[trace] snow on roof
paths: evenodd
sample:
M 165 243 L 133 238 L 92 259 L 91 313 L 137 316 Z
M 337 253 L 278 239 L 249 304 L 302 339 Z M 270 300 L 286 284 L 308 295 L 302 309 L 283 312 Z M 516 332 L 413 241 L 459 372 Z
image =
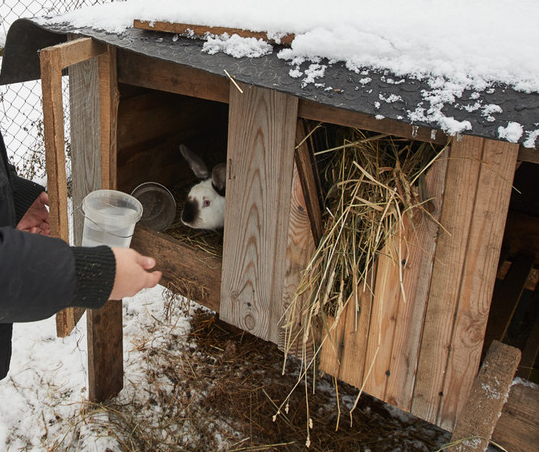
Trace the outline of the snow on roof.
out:
M 290 48 L 276 48 L 255 39 L 235 36 L 207 36 L 201 51 L 212 54 L 223 52 L 236 58 L 259 57 L 273 52 L 289 66 L 288 76 L 301 80 L 302 86 L 314 85 L 328 90 L 327 82 L 324 78 L 327 68 L 338 63 L 359 77 L 361 89 L 369 90 L 370 71 L 378 71 L 399 83 L 399 77 L 418 81 L 427 88 L 421 91 L 423 101 L 403 112 L 402 116 L 409 122 L 434 124 L 449 134 L 471 132 L 472 122 L 447 115 L 443 110 L 446 105 L 459 106 L 471 113 L 479 111 L 484 119 L 493 122 L 504 106 L 485 102 L 481 94 L 492 92 L 502 86 L 523 94 L 539 94 L 539 3 L 535 0 L 342 0 L 274 0 L 270 2 L 257 0 L 128 0 L 89 7 L 52 18 L 41 18 L 39 23 L 45 25 L 66 23 L 75 28 L 88 27 L 120 35 L 132 27 L 134 19 L 238 28 L 267 32 L 275 37 L 288 32 L 296 35 Z M 534 147 L 539 137 L 539 117 L 531 124 L 523 125 L 517 119 L 498 125 L 498 138 Z M 381 103 L 399 101 L 390 94 L 385 97 L 382 92 Z M 472 98 L 462 101 L 470 92 L 477 97 L 474 104 Z

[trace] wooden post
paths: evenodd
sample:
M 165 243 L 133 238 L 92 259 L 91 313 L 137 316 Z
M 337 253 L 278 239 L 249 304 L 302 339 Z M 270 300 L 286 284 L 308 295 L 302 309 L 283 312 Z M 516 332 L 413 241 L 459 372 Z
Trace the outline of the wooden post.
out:
M 294 149 L 298 102 L 297 98 L 271 90 L 241 85 L 243 93 L 234 87 L 230 89 L 229 129 L 228 140 L 228 172 L 224 234 L 222 289 L 220 317 L 227 322 L 266 340 L 276 343 L 280 340 L 280 320 L 283 313 L 283 292 L 294 159 Z
M 120 300 L 109 300 L 100 310 L 88 310 L 87 315 L 89 394 L 89 400 L 94 401 L 103 401 L 118 394 L 123 387 L 123 337 L 122 304 Z M 108 47 L 106 53 L 99 56 L 98 61 L 100 112 L 99 116 L 100 132 L 100 144 L 101 188 L 108 189 L 116 189 L 116 123 L 119 101 L 119 93 L 117 89 L 116 72 L 116 53 L 112 47 Z
M 459 416 L 450 442 L 463 441 L 452 449 L 456 452 L 482 452 L 486 450 L 507 398 L 521 355 L 520 350 L 494 340 L 490 348 L 478 375 L 474 380 L 471 391 Z

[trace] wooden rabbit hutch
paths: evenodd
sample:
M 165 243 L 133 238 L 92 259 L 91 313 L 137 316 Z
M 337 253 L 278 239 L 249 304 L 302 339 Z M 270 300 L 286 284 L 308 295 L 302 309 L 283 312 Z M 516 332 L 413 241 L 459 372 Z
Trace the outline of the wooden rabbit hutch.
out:
M 430 216 L 413 216 L 413 227 L 401 233 L 409 236 L 406 254 L 399 266 L 385 258 L 379 258 L 372 295 L 363 293 L 360 316 L 351 302 L 318 357 L 320 369 L 380 399 L 449 430 L 454 429 L 480 365 L 517 161 L 539 162 L 536 150 L 498 139 L 497 128 L 513 120 L 528 125 L 537 120 L 537 94 L 522 95 L 508 90 L 494 90 L 488 103 L 504 102 L 504 112 L 491 123 L 460 110 L 445 112 L 472 121 L 474 134 L 450 137 L 426 123 L 411 124 L 402 118 L 403 103 L 419 103 L 422 84 L 416 80 L 393 85 L 384 82 L 383 74 L 369 73 L 373 80 L 369 91 L 357 83 L 358 76 L 337 64 L 327 68 L 326 79 L 332 90 L 305 85 L 289 76 L 287 64 L 271 55 L 251 60 L 204 54 L 199 41 L 182 38 L 172 41 L 171 35 L 133 29 L 121 37 L 89 29 L 37 25 L 24 19 L 13 24 L 7 41 L 2 83 L 42 77 L 52 226 L 60 237 L 68 238 L 64 145 L 61 95 L 61 72 L 69 67 L 74 206 L 92 189 L 112 187 L 127 192 L 146 180 L 159 182 L 169 187 L 191 175 L 177 148 L 185 142 L 211 162 L 227 161 L 226 216 L 221 257 L 192 247 L 164 233 L 138 227 L 131 246 L 157 258 L 167 286 L 218 312 L 222 320 L 282 347 L 282 323 L 301 276 L 323 231 L 316 179 L 306 141 L 305 121 L 328 123 L 448 146 L 447 151 L 429 168 L 425 181 Z M 103 399 L 117 393 L 123 385 L 121 303 L 110 302 L 101 311 L 88 313 L 90 398 Z M 60 334 L 67 334 L 77 318 L 77 313 L 64 313 L 58 320 Z M 402 103 L 375 105 L 380 92 L 404 96 Z M 80 236 L 80 225 L 75 217 L 75 239 Z M 19 63 L 10 60 L 16 53 Z

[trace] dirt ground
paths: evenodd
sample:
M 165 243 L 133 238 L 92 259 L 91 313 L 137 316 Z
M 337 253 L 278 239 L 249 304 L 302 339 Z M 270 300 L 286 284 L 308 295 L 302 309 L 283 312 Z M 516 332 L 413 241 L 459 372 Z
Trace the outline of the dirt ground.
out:
M 96 420 L 104 410 L 108 413 L 107 422 L 108 434 L 117 437 L 122 451 L 316 451 L 363 452 L 393 451 L 434 452 L 450 441 L 448 433 L 364 394 L 350 415 L 359 390 L 338 382 L 328 375 L 317 375 L 314 392 L 310 374 L 308 386 L 298 380 L 300 361 L 290 358 L 283 376 L 283 356 L 276 346 L 227 325 L 214 314 L 199 310 L 191 315 L 191 331 L 185 339 L 171 334 L 164 340 L 155 341 L 141 340 L 139 350 L 147 361 L 145 383 L 140 386 L 140 394 L 131 401 L 88 407 L 85 416 Z

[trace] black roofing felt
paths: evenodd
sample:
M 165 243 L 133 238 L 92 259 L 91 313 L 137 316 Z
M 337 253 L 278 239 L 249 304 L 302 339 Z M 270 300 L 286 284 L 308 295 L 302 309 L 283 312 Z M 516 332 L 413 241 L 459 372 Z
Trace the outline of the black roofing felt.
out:
M 416 120 L 412 113 L 422 109 L 426 111 L 437 106 L 429 98 L 436 99 L 436 92 L 423 81 L 393 76 L 388 73 L 366 68 L 359 73 L 348 70 L 342 63 L 320 62 L 327 65 L 323 78 L 316 79 L 314 83 L 303 83 L 303 77 L 295 78 L 290 75 L 291 67 L 289 63 L 277 57 L 276 52 L 259 58 L 237 58 L 221 53 L 210 55 L 202 51 L 203 41 L 179 37 L 171 34 L 131 29 L 119 34 L 113 34 L 91 28 L 74 28 L 69 25 L 41 25 L 31 19 L 20 19 L 11 26 L 7 36 L 2 68 L 0 75 L 0 85 L 39 78 L 38 49 L 65 41 L 68 34 L 82 35 L 133 52 L 199 69 L 225 77 L 225 70 L 241 82 L 280 91 L 323 104 L 382 118 L 387 118 L 414 125 L 440 129 L 440 123 L 434 118 Z M 472 129 L 463 133 L 499 140 L 498 128 L 513 122 L 520 124 L 524 131 L 519 141 L 530 146 L 529 136 L 539 129 L 539 93 L 522 93 L 503 85 L 494 85 L 483 91 L 464 91 L 460 97 L 451 103 L 446 102 L 440 110 L 443 116 L 471 123 Z M 300 69 L 306 70 L 310 63 L 305 63 Z M 535 141 L 535 147 L 539 147 L 539 136 Z

